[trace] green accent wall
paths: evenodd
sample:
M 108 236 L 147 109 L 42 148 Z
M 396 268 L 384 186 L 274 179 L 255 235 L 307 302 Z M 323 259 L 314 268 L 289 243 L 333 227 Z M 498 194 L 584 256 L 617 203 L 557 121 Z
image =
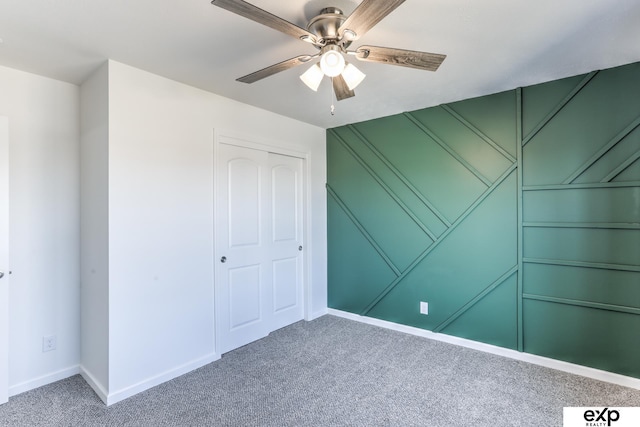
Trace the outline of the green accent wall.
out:
M 589 74 L 327 130 L 329 307 L 359 314 L 640 378 L 640 62 Z M 429 315 L 419 314 L 420 301 L 429 302 Z

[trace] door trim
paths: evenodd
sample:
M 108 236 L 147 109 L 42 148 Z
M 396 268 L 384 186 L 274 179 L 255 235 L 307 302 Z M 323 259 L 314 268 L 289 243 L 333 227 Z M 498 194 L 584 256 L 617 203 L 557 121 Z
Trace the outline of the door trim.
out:
M 304 180 L 302 200 L 303 210 L 303 243 L 305 247 L 302 254 L 303 281 L 302 286 L 303 298 L 303 318 L 308 321 L 312 319 L 311 306 L 311 299 L 312 293 L 310 288 L 311 282 L 310 259 L 312 259 L 312 246 L 310 229 L 311 223 L 310 188 L 311 180 L 309 163 L 311 159 L 311 153 L 307 151 L 300 151 L 294 144 L 287 141 L 278 142 L 257 136 L 231 130 L 221 129 L 213 129 L 213 163 L 214 167 L 213 180 L 213 216 L 214 234 L 213 249 L 214 259 L 213 265 L 214 269 L 213 274 L 214 280 L 213 284 L 214 330 L 214 339 L 215 353 L 220 356 L 220 341 L 219 319 L 220 311 L 217 306 L 219 302 L 216 293 L 216 279 L 219 267 L 217 260 L 224 254 L 220 254 L 217 247 L 216 233 L 218 201 L 217 163 L 219 156 L 219 148 L 221 144 L 231 145 L 263 151 L 276 154 L 294 157 L 302 159 L 302 171 Z

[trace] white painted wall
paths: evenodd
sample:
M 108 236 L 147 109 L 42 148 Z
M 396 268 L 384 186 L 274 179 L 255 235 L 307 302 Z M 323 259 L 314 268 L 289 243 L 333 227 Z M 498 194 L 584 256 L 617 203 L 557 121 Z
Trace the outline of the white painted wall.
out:
M 109 109 L 108 96 L 108 67 L 106 63 L 83 83 L 80 89 L 80 127 L 81 131 L 80 162 L 81 239 L 80 244 L 81 252 L 81 325 L 80 331 L 82 375 L 102 397 L 106 397 L 109 384 L 108 377 L 109 309 L 108 216 L 108 141 Z
M 308 320 L 326 313 L 326 265 L 325 134 L 324 130 L 141 71 L 115 62 L 108 62 L 80 87 L 0 66 L 0 114 L 10 118 L 10 223 L 12 271 L 10 297 L 10 394 L 15 394 L 79 372 L 81 360 L 85 376 L 103 397 L 112 403 L 216 358 L 213 331 L 213 128 L 229 130 L 309 154 L 310 242 L 307 247 L 310 286 Z M 57 350 L 42 353 L 42 336 L 57 335 Z M 80 226 L 83 230 L 82 265 L 80 269 Z M 83 215 L 80 219 L 80 193 Z M 80 128 L 83 145 L 80 151 Z
M 9 329 L 9 305 L 8 301 L 10 280 L 9 249 L 9 143 L 8 117 L 0 116 L 0 406 L 8 401 L 9 373 L 9 356 L 8 351 Z
M 0 115 L 7 116 L 10 124 L 10 238 L 9 247 L 12 270 L 10 292 L 9 385 L 10 396 L 78 372 L 80 354 L 79 333 L 79 134 L 79 90 L 77 86 L 0 66 Z M 57 335 L 57 350 L 45 353 L 41 352 L 43 335 Z
M 108 284 L 108 381 L 98 379 L 107 390 L 106 402 L 112 403 L 215 359 L 213 295 L 214 244 L 213 225 L 213 128 L 230 130 L 309 154 L 311 180 L 309 184 L 312 218 L 309 274 L 311 285 L 309 319 L 326 311 L 326 263 L 325 130 L 240 103 L 109 60 L 108 73 L 109 146 L 108 151 L 108 241 L 109 261 Z M 83 352 L 83 367 L 104 364 L 103 355 Z M 89 95 L 82 109 L 103 107 L 91 105 L 96 99 Z M 105 334 L 96 321 L 96 338 Z M 82 337 L 94 334 L 87 328 Z M 105 75 L 96 77 L 104 81 Z

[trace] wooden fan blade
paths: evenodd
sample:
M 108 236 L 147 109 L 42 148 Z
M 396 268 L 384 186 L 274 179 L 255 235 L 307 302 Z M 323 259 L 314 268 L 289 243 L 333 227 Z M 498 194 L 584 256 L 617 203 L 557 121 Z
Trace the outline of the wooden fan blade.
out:
M 294 24 L 242 0 L 212 0 L 212 4 L 249 19 L 272 28 L 281 32 L 312 43 L 316 42 L 316 36 L 308 31 Z
M 336 98 L 339 101 L 355 96 L 355 92 L 349 89 L 342 75 L 337 76 L 332 78 L 333 82 L 333 87 Z
M 436 71 L 447 56 L 446 55 L 415 51 L 373 46 L 361 46 L 356 51 L 356 56 L 359 60 L 407 67 L 431 71 Z
M 355 40 L 361 37 L 381 20 L 402 4 L 406 0 L 363 0 L 350 16 L 346 19 L 339 29 L 339 34 L 344 35 L 344 30 L 350 30 L 353 34 L 346 34 L 347 40 Z
M 286 60 L 245 76 L 238 78 L 237 81 L 245 83 L 252 83 L 280 72 L 308 62 L 310 60 L 319 55 L 302 55 L 297 57 Z

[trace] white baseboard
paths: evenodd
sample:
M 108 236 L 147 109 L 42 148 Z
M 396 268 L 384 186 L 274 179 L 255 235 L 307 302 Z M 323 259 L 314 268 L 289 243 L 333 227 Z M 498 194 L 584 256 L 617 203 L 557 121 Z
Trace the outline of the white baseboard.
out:
M 88 370 L 84 366 L 78 365 L 74 366 L 24 382 L 9 387 L 9 396 L 13 396 L 69 377 L 79 373 L 101 400 L 107 405 L 111 405 L 160 384 L 220 359 L 220 355 L 213 353 L 164 372 L 135 384 L 112 393 L 109 393 L 106 387 Z
M 64 379 L 80 373 L 80 365 L 75 365 L 36 378 L 9 387 L 9 396 L 14 396 L 39 387 Z
M 328 314 L 360 322 L 430 339 L 444 342 L 469 348 L 505 357 L 538 365 L 561 371 L 594 379 L 640 390 L 640 379 L 571 363 L 496 346 L 440 333 L 436 333 L 418 328 L 408 326 L 333 309 L 328 309 Z
M 308 317 L 304 319 L 307 321 L 311 321 L 323 316 L 327 314 L 328 312 L 326 308 L 321 310 L 320 310 L 313 313 L 310 313 Z
M 94 388 L 96 392 L 104 402 L 108 406 L 121 401 L 127 398 L 151 388 L 215 361 L 220 359 L 220 355 L 213 353 L 179 366 L 119 390 L 108 394 L 103 397 L 99 391 Z
M 83 378 L 87 383 L 94 391 L 102 401 L 106 404 L 108 394 L 107 390 L 102 383 L 97 380 L 94 375 L 83 366 L 80 366 L 80 373 Z

